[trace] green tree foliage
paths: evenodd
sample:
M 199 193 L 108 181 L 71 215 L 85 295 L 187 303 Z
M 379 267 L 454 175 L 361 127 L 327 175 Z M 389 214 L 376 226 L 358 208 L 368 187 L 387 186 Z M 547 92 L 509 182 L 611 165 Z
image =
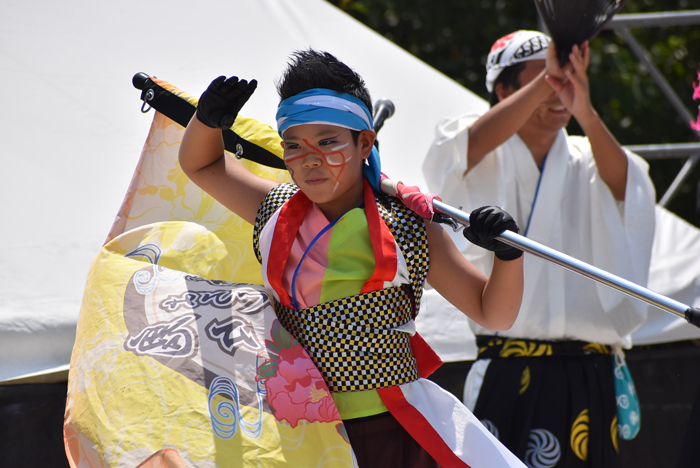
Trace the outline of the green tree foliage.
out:
M 484 98 L 489 99 L 484 85 L 486 58 L 491 45 L 497 38 L 519 29 L 542 29 L 533 1 L 477 0 L 328 0 L 333 4 L 385 37 Z M 589 71 L 592 101 L 602 118 L 623 145 L 699 142 L 698 136 L 672 106 L 643 66 L 636 58 L 621 36 L 611 30 L 603 30 L 591 43 L 591 60 Z M 632 33 L 644 48 L 693 116 L 698 115 L 698 101 L 692 101 L 693 82 L 698 80 L 697 71 L 700 67 L 700 25 L 633 28 Z M 683 185 L 669 208 L 690 222 L 700 224 L 695 214 L 696 188 L 700 179 L 700 164 Z M 693 9 L 692 0 L 630 0 L 620 13 L 644 13 Z M 685 159 L 650 160 L 652 178 L 660 199 L 684 163 Z M 573 118 L 568 130 L 571 134 L 581 134 L 580 129 Z

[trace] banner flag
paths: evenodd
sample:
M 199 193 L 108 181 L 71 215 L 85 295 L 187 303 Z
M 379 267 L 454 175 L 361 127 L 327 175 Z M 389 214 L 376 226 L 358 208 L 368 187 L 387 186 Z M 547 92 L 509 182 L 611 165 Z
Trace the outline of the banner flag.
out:
M 121 207 L 108 236 L 108 241 L 123 233 L 140 226 L 165 221 L 185 221 L 197 223 L 218 236 L 223 244 L 224 251 L 212 253 L 215 257 L 198 260 L 201 266 L 207 266 L 214 278 L 226 281 L 255 284 L 262 284 L 259 265 L 252 248 L 252 226 L 228 210 L 189 180 L 180 168 L 178 161 L 178 151 L 184 128 L 160 112 L 156 112 L 139 161 Z M 240 137 L 282 158 L 282 150 L 276 130 L 256 120 L 239 115 L 232 128 Z M 245 159 L 239 159 L 240 163 L 252 172 L 264 177 L 281 182 L 293 182 L 287 171 L 267 167 Z M 169 83 L 155 78 L 150 79 L 181 99 L 196 106 L 197 100 Z M 198 275 L 206 270 L 196 269 Z
M 107 241 L 93 261 L 88 275 L 71 362 L 64 430 L 67 456 L 72 467 L 304 467 L 356 467 L 346 432 L 325 382 L 304 349 L 279 323 L 261 282 L 260 268 L 252 249 L 252 227 L 230 212 L 188 180 L 177 164 L 177 153 L 184 128 L 157 112 L 135 173 Z M 239 134 L 281 154 L 277 132 L 253 120 L 240 117 L 233 128 Z M 241 160 L 251 171 L 274 180 L 289 181 L 288 173 Z M 162 81 L 187 101 L 194 99 Z

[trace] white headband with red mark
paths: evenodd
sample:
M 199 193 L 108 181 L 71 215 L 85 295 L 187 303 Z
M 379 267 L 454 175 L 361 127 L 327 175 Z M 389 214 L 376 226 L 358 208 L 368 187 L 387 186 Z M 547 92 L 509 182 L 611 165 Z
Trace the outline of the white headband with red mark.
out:
M 487 71 L 486 82 L 486 87 L 489 92 L 493 92 L 495 81 L 503 70 L 512 65 L 529 60 L 544 59 L 546 58 L 547 49 L 551 41 L 550 37 L 538 31 L 520 30 L 507 35 L 497 40 L 492 47 L 487 59 L 486 67 Z

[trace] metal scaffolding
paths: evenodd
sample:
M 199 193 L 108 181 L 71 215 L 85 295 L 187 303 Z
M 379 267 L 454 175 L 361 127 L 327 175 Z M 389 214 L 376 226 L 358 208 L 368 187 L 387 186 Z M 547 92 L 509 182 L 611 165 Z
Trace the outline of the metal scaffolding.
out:
M 618 14 L 604 27 L 618 33 L 625 41 L 639 61 L 643 63 L 655 82 L 680 116 L 688 123 L 696 119 L 689 111 L 653 62 L 650 55 L 639 43 L 630 31 L 630 28 L 694 25 L 700 24 L 700 9 L 690 11 L 666 12 L 635 14 Z M 647 159 L 657 159 L 687 157 L 686 162 L 662 197 L 658 204 L 666 208 L 683 183 L 700 161 L 700 144 L 684 143 L 678 144 L 642 145 L 624 146 L 628 149 Z M 700 135 L 694 132 L 699 139 Z

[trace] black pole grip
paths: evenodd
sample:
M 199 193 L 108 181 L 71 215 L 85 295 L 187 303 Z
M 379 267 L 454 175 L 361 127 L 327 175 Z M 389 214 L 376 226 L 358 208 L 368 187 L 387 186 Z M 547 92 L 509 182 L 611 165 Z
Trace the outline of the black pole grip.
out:
M 147 82 L 150 78 L 150 76 L 142 72 L 138 72 L 140 73 L 135 74 L 132 79 L 132 83 L 135 88 L 140 90 L 144 90 L 145 87 Z
M 685 315 L 685 317 L 687 321 L 691 324 L 695 325 L 696 327 L 700 328 L 700 309 L 691 307 L 690 307 L 686 310 Z

